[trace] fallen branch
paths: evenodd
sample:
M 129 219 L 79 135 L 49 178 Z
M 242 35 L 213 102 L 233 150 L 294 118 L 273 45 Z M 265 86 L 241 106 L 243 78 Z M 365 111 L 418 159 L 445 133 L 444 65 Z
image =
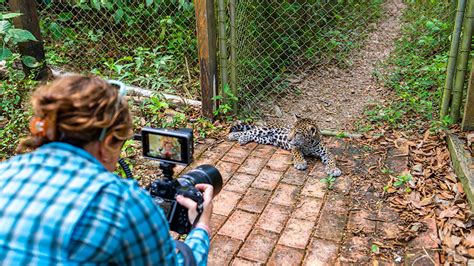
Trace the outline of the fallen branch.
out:
M 164 98 L 173 102 L 197 107 L 201 107 L 202 106 L 202 102 L 200 101 L 188 99 L 179 96 L 158 92 L 157 92 L 142 88 L 134 86 L 126 85 L 127 90 L 129 95 L 134 96 L 151 97 L 154 95 L 160 95 Z M 66 72 L 54 69 L 51 69 L 54 77 L 76 75 L 78 74 L 74 73 Z
M 355 134 L 346 132 L 336 131 L 324 129 L 322 131 L 321 129 L 321 134 L 325 136 L 334 136 L 342 138 L 360 138 L 364 135 L 360 134 Z

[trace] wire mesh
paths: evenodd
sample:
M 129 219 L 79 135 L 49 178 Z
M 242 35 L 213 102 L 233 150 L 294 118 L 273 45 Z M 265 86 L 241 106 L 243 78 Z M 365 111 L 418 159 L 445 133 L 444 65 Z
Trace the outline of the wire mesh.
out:
M 94 73 L 110 78 L 119 79 L 133 85 L 181 95 L 193 99 L 200 99 L 198 51 L 196 33 L 196 22 L 193 2 L 188 0 L 105 1 L 93 0 L 45 0 L 37 2 L 42 34 L 45 44 L 48 64 L 57 70 L 81 73 Z M 303 74 L 318 72 L 326 66 L 336 64 L 342 67 L 349 65 L 352 53 L 361 47 L 376 23 L 390 14 L 383 13 L 384 0 L 269 0 L 263 1 L 241 0 L 225 0 L 225 36 L 219 36 L 218 41 L 224 41 L 228 52 L 224 59 L 228 63 L 226 67 L 219 66 L 219 70 L 228 72 L 229 84 L 223 84 L 220 76 L 221 88 L 228 85 L 239 99 L 239 112 L 261 115 L 268 109 L 270 103 L 299 93 L 291 81 Z M 451 6 L 456 1 L 407 1 L 408 16 L 425 16 L 418 36 L 411 36 L 414 45 L 408 45 L 403 49 L 419 50 L 421 56 L 426 50 L 439 63 L 435 67 L 442 69 L 445 65 L 454 10 Z M 420 73 L 427 70 L 414 59 L 410 67 L 420 68 Z M 0 10 L 8 10 L 6 2 L 1 2 Z M 222 10 L 216 8 L 216 15 Z M 401 77 L 391 76 L 395 80 Z
M 236 21 L 234 26 L 236 30 L 237 70 L 237 82 L 240 112 L 261 116 L 272 107 L 272 103 L 283 97 L 291 97 L 299 92 L 292 85 L 292 81 L 303 73 L 316 72 L 327 65 L 334 64 L 344 67 L 350 64 L 350 54 L 361 47 L 369 33 L 374 29 L 376 23 L 385 16 L 391 16 L 383 12 L 383 6 L 386 1 L 380 0 L 357 1 L 319 0 L 290 0 L 278 1 L 274 0 L 262 1 L 241 0 L 235 5 Z M 425 12 L 424 15 L 430 16 L 434 23 L 451 21 L 449 5 L 449 1 L 434 1 L 442 3 L 445 13 L 440 12 L 434 13 Z M 449 35 L 449 29 L 442 28 L 437 32 L 429 32 L 429 36 L 436 39 L 446 38 L 436 45 L 440 45 L 439 53 L 445 53 L 450 41 L 445 41 Z M 418 5 L 430 5 L 429 1 L 410 1 L 414 2 L 423 2 Z
M 65 0 L 59 1 L 45 0 L 38 3 L 38 10 L 43 38 L 45 42 L 48 64 L 59 70 L 80 73 L 93 73 L 110 78 L 118 79 L 133 85 L 159 91 L 178 94 L 193 99 L 199 98 L 199 71 L 194 6 L 192 1 L 182 0 L 112 1 L 85 0 Z

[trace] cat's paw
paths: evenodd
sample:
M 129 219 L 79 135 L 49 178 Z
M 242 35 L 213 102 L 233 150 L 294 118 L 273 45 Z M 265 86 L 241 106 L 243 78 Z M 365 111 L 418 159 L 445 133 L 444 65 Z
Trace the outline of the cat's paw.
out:
M 241 134 L 238 132 L 231 132 L 230 134 L 229 132 L 228 139 L 228 140 L 233 141 L 238 140 Z
M 293 164 L 296 169 L 299 170 L 306 170 L 308 165 L 307 166 L 307 162 L 305 161 L 300 161 L 296 162 L 296 160 Z
M 333 168 L 326 168 L 326 172 L 329 176 L 330 175 L 334 177 L 337 177 L 341 175 L 342 173 L 342 172 L 339 168 L 335 167 Z

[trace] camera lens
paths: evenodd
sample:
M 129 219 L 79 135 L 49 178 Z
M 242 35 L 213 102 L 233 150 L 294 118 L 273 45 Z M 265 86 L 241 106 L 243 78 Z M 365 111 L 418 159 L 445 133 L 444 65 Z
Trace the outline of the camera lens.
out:
M 192 183 L 192 185 L 203 183 L 212 185 L 214 189 L 214 196 L 218 194 L 222 188 L 223 182 L 222 177 L 218 169 L 210 165 L 200 165 L 185 174 L 178 179 L 185 179 L 180 181 L 180 183 L 185 180 L 186 180 Z

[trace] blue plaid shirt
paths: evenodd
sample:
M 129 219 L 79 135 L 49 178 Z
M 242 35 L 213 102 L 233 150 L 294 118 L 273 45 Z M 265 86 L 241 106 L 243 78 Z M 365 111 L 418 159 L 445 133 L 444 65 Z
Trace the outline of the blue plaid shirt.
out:
M 56 142 L 44 145 L 31 153 L 16 156 L 0 164 L 0 261 L 8 265 L 88 264 L 93 265 L 103 264 L 170 265 L 183 264 L 183 259 L 180 254 L 176 255 L 174 241 L 169 233 L 169 228 L 163 210 L 154 204 L 149 194 L 138 186 L 135 180 L 124 180 L 107 171 L 100 162 L 85 150 L 63 143 Z M 192 249 L 198 265 L 206 265 L 210 241 L 207 232 L 201 229 L 195 229 L 190 232 L 185 242 Z

